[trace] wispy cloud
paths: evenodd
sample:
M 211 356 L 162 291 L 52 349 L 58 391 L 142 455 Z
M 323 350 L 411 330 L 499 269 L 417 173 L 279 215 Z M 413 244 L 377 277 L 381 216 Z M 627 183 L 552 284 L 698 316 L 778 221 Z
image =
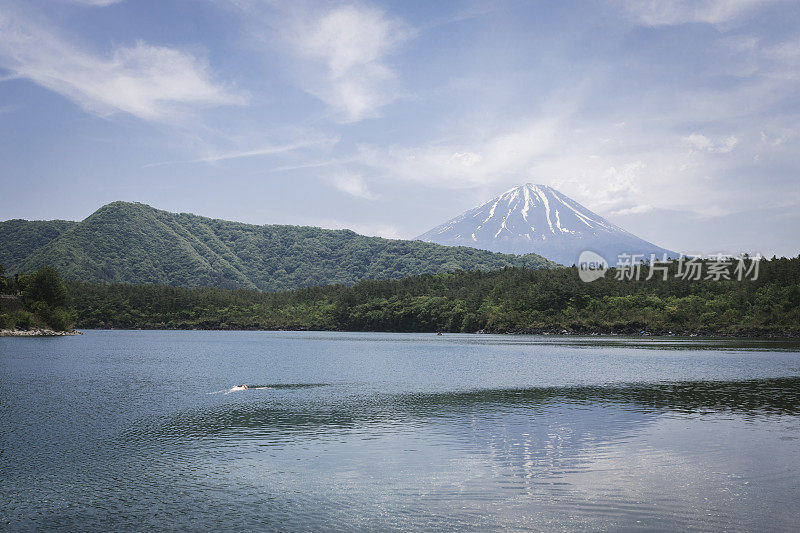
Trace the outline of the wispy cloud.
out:
M 142 167 L 146 168 L 177 164 L 202 163 L 207 163 L 211 164 L 231 160 L 282 154 L 295 151 L 319 144 L 321 144 L 317 141 L 306 140 L 282 145 L 266 145 L 255 148 L 216 152 L 199 158 L 182 160 L 167 161 L 148 164 Z
M 403 94 L 395 72 L 388 63 L 390 56 L 398 51 L 400 45 L 414 35 L 414 31 L 403 21 L 376 7 L 358 3 L 348 3 L 332 6 L 319 2 L 295 2 L 288 4 L 263 3 L 240 0 L 228 3 L 242 15 L 249 30 L 262 43 L 287 53 L 291 60 L 287 62 L 288 76 L 296 81 L 303 90 L 326 103 L 338 120 L 347 123 L 380 116 L 381 108 L 394 101 Z
M 114 4 L 122 2 L 124 0 L 61 0 L 63 1 L 71 3 L 87 5 L 89 6 L 104 7 Z
M 398 20 L 391 18 L 376 8 L 358 5 L 345 5 L 326 12 L 319 17 L 298 22 L 291 43 L 300 56 L 318 64 L 316 72 L 307 89 L 333 108 L 349 122 L 377 116 L 380 108 L 395 99 L 399 93 L 394 84 L 395 73 L 385 64 L 385 58 L 411 34 L 406 26 Z
M 109 55 L 101 56 L 82 49 L 67 40 L 21 16 L 0 12 L 0 65 L 8 70 L 14 77 L 26 79 L 71 99 L 88 112 L 103 116 L 124 112 L 145 120 L 162 121 L 174 119 L 183 115 L 193 106 L 232 104 L 242 104 L 247 101 L 244 96 L 215 81 L 205 60 L 183 51 L 167 47 L 151 45 L 141 41 L 132 46 L 115 48 Z
M 612 0 L 612 3 L 620 7 L 626 15 L 636 22 L 648 26 L 674 25 L 688 23 L 705 23 L 713 25 L 723 25 L 733 22 L 766 3 L 765 0 L 641 0 L 633 2 L 622 0 Z
M 272 169 L 273 172 L 281 172 L 306 169 L 311 169 L 331 167 L 341 167 L 344 165 L 352 163 L 358 163 L 361 159 L 356 156 L 349 156 L 347 157 L 305 161 L 300 163 L 285 165 L 277 167 Z

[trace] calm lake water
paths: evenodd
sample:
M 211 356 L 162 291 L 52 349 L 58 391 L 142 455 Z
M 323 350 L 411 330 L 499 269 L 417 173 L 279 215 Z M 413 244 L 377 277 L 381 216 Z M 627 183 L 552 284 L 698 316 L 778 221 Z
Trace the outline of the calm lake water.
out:
M 87 331 L 83 336 L 60 338 L 0 338 L 0 530 L 278 529 L 283 530 L 521 530 L 797 530 L 800 513 L 800 344 L 786 341 L 468 335 L 233 332 Z M 244 382 L 252 388 L 227 394 L 220 392 Z

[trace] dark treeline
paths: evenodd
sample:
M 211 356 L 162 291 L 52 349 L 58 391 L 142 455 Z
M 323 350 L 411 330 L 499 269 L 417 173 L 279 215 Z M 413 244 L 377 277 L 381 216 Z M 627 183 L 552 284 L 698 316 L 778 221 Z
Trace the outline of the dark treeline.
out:
M 617 272 L 612 268 L 605 277 L 590 283 L 582 282 L 575 267 L 550 270 L 511 268 L 490 272 L 462 272 L 416 276 L 394 281 L 364 281 L 352 286 L 333 285 L 282 292 L 231 291 L 209 288 L 186 289 L 152 285 L 103 285 L 69 282 L 69 305 L 75 310 L 79 328 L 272 329 L 424 332 L 513 332 L 638 333 L 644 331 L 655 334 L 800 335 L 800 257 L 761 260 L 757 279 L 737 280 L 732 267 L 730 280 L 684 279 L 676 276 L 679 266 L 673 262 L 664 281 L 660 272 L 648 281 L 649 268 L 644 265 L 640 281 L 615 279 Z
M 6 276 L 3 267 L 0 265 L 0 330 L 11 330 L 50 329 L 58 331 L 69 331 L 75 318 L 67 306 L 67 290 L 57 271 L 46 266 L 31 274 Z

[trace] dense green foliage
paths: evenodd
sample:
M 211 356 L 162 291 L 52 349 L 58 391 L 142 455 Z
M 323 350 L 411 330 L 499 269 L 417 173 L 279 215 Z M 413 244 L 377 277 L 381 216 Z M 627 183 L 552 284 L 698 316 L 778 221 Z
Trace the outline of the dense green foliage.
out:
M 8 271 L 18 271 L 18 267 L 26 257 L 45 246 L 69 228 L 77 224 L 77 222 L 59 220 L 45 221 L 31 221 L 17 219 L 0 222 L 0 264 L 4 265 Z
M 258 226 L 161 211 L 142 204 L 115 202 L 103 207 L 83 221 L 74 225 L 9 269 L 18 272 L 33 271 L 44 265 L 53 265 L 65 278 L 98 283 L 150 283 L 188 287 L 210 286 L 231 289 L 281 290 L 327 284 L 352 284 L 362 279 L 397 279 L 417 274 L 446 272 L 456 270 L 494 270 L 510 266 L 531 268 L 556 267 L 553 263 L 537 255 L 513 256 L 462 247 L 455 248 L 417 241 L 393 240 L 362 236 L 350 231 L 279 225 Z
M 183 289 L 174 287 L 70 283 L 70 304 L 75 308 L 81 327 L 134 328 L 288 329 L 389 331 L 516 332 L 544 332 L 693 333 L 766 335 L 800 335 L 800 258 L 761 261 L 759 276 L 756 281 L 693 281 L 676 278 L 674 264 L 667 280 L 617 281 L 612 270 L 602 279 L 589 283 L 580 281 L 575 268 L 544 270 L 511 268 L 490 272 L 477 271 L 417 276 L 395 281 L 363 281 L 353 286 L 315 287 L 276 293 L 263 293 L 242 290 L 230 291 L 209 288 Z
M 28 330 L 34 328 L 47 328 L 58 331 L 67 331 L 71 329 L 74 319 L 72 312 L 66 308 L 67 298 L 67 290 L 57 271 L 46 265 L 33 274 L 6 277 L 0 265 L 0 329 L 15 330 Z

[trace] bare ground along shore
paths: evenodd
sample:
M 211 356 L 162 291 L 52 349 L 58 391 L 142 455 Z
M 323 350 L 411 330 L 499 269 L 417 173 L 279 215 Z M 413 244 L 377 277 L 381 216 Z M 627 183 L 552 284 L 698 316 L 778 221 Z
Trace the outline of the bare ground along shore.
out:
M 49 329 L 43 329 L 35 328 L 37 329 L 25 330 L 14 330 L 4 329 L 0 330 L 0 337 L 7 337 L 12 336 L 16 337 L 61 336 L 79 335 L 83 333 L 77 330 L 65 331 L 57 331 Z

